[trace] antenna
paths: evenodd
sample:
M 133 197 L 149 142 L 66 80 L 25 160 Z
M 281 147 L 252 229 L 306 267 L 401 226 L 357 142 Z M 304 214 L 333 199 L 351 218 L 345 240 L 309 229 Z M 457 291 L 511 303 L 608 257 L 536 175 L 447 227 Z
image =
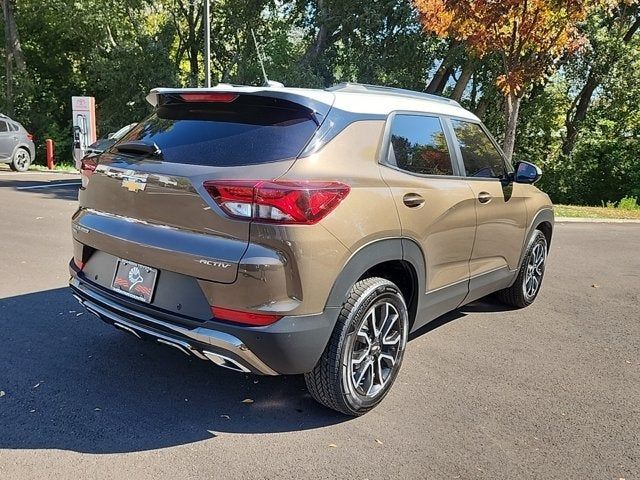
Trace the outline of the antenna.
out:
M 262 71 L 264 79 L 264 85 L 267 86 L 269 85 L 269 81 L 266 72 L 263 61 L 261 52 L 258 44 L 256 38 L 253 28 L 252 27 L 251 32 L 255 46 L 257 55 Z

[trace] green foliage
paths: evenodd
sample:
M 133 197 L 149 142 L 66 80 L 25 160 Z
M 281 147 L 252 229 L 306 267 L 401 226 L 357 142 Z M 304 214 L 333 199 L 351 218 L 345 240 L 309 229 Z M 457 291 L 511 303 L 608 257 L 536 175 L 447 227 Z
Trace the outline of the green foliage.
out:
M 624 210 L 639 210 L 640 206 L 638 203 L 638 197 L 624 196 L 618 203 L 617 208 Z
M 186 86 L 191 82 L 203 83 L 203 38 L 199 16 L 203 0 L 13 0 L 17 25 L 27 67 L 23 73 L 14 68 L 14 115 L 36 136 L 38 162 L 44 162 L 44 139 L 55 140 L 59 159 L 71 158 L 71 95 L 91 95 L 96 98 L 99 136 L 145 117 L 151 109 L 144 99 L 151 88 L 159 86 Z M 452 49 L 450 42 L 425 33 L 409 0 L 218 0 L 211 3 L 212 81 L 256 85 L 264 82 L 251 33 L 253 29 L 262 49 L 269 78 L 291 86 L 322 88 L 341 81 L 381 84 L 424 91 L 447 54 L 451 57 L 442 94 L 451 95 L 461 75 L 462 66 L 472 57 L 461 44 Z M 578 55 L 562 59 L 555 74 L 528 88 L 522 99 L 514 160 L 531 160 L 545 171 L 540 184 L 555 201 L 592 205 L 631 205 L 631 198 L 640 198 L 640 42 L 638 33 L 625 40 L 625 36 L 640 14 L 637 2 L 623 2 L 610 10 L 598 10 L 579 26 L 590 42 Z M 477 113 L 500 142 L 505 135 L 504 97 L 496 88 L 496 80 L 503 70 L 503 59 L 493 53 L 474 61 L 472 76 L 462 95 L 461 104 Z M 598 79 L 585 118 L 577 123 L 578 136 L 570 155 L 561 153 L 567 133 L 566 122 L 575 111 L 578 97 L 590 74 Z M 4 109 L 5 78 L 0 78 L 0 112 Z

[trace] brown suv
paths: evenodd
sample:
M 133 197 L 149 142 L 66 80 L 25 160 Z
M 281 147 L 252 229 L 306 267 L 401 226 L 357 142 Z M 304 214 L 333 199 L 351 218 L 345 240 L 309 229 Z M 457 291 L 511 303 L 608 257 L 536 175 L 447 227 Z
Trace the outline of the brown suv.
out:
M 84 159 L 78 211 L 73 216 L 74 257 L 70 265 L 72 290 L 82 305 L 108 323 L 135 336 L 160 342 L 193 356 L 237 371 L 261 374 L 304 374 L 310 393 L 321 403 L 352 416 L 362 414 L 377 405 L 389 390 L 400 368 L 408 334 L 444 313 L 495 291 L 510 306 L 523 307 L 533 302 L 539 291 L 553 228 L 553 212 L 549 197 L 532 185 L 541 174 L 535 166 L 522 162 L 513 169 L 478 119 L 455 102 L 442 98 L 403 90 L 344 83 L 329 90 L 220 86 L 210 89 L 155 89 L 148 97 L 156 111 L 100 157 Z

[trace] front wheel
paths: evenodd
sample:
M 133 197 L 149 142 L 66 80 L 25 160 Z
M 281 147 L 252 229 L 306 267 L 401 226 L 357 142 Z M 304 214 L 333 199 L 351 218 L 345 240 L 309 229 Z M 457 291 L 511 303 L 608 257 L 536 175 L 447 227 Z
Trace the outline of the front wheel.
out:
M 31 155 L 27 150 L 23 148 L 19 148 L 14 155 L 14 157 L 10 166 L 12 170 L 20 172 L 24 172 L 28 170 L 28 169 L 31 164 Z
M 548 248 L 546 237 L 541 231 L 536 230 L 528 243 L 527 248 L 522 264 L 515 281 L 511 287 L 497 292 L 498 298 L 505 304 L 518 308 L 523 308 L 533 303 L 540 290 L 545 270 Z
M 313 370 L 305 375 L 306 386 L 314 399 L 328 407 L 351 416 L 362 415 L 380 403 L 386 395 L 394 382 L 401 365 L 408 335 L 408 312 L 402 293 L 394 283 L 382 278 L 373 277 L 359 281 L 352 287 L 339 315 L 334 331 L 322 356 Z

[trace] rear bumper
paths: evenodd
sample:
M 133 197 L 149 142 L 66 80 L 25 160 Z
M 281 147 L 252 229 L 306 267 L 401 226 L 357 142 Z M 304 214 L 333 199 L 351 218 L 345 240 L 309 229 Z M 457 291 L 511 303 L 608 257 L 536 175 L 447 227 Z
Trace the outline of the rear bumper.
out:
M 120 296 L 88 281 L 71 266 L 72 277 L 70 283 L 73 294 L 86 309 L 107 323 L 143 339 L 148 339 L 171 346 L 187 354 L 237 371 L 268 375 L 306 373 L 314 367 L 328 342 L 338 314 L 338 308 L 328 308 L 322 314 L 302 316 L 288 316 L 267 327 L 245 327 L 213 321 L 196 322 L 164 312 L 153 312 L 154 308 Z

